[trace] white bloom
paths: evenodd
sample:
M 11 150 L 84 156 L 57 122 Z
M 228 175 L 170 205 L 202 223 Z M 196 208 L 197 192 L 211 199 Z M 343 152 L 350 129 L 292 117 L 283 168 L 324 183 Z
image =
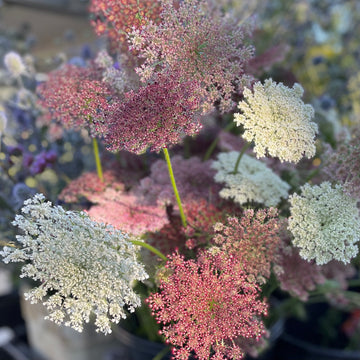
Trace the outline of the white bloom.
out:
M 300 256 L 308 261 L 314 259 L 318 265 L 325 264 L 334 259 L 348 264 L 352 258 L 356 256 L 358 252 L 358 248 L 356 244 L 360 239 L 360 221 L 359 212 L 356 205 L 357 200 L 348 196 L 343 191 L 342 186 L 338 185 L 332 188 L 330 182 L 325 182 L 318 186 L 306 184 L 301 188 L 301 195 L 295 194 L 289 197 L 291 215 L 288 228 L 292 233 L 294 237 L 293 244 L 300 248 Z
M 225 153 L 219 153 L 218 160 L 213 162 L 212 167 L 218 171 L 214 178 L 216 182 L 224 183 L 225 187 L 220 192 L 220 196 L 227 199 L 232 199 L 241 205 L 250 201 L 262 203 L 267 206 L 275 206 L 280 202 L 280 198 L 287 198 L 290 186 L 284 181 L 262 162 L 251 157 L 245 154 L 242 157 L 236 174 L 233 174 L 234 169 L 239 153 L 235 151 Z
M 22 59 L 18 53 L 11 51 L 4 56 L 4 63 L 7 69 L 14 77 L 18 77 L 26 72 L 26 68 Z
M 259 82 L 255 83 L 252 93 L 247 87 L 244 91 L 244 100 L 239 103 L 238 107 L 242 113 L 235 114 L 234 119 L 238 126 L 242 124 L 245 130 L 243 136 L 249 142 L 254 141 L 255 145 L 254 150 L 257 154 L 257 157 L 263 157 L 267 153 L 274 157 L 278 157 L 282 161 L 299 162 L 304 155 L 309 158 L 313 157 L 316 151 L 314 138 L 318 130 L 317 125 L 311 121 L 314 115 L 314 109 L 310 104 L 305 105 L 301 99 L 304 90 L 299 84 L 295 84 L 292 89 L 285 86 L 281 83 L 277 84 L 270 79 L 266 79 L 264 85 Z
M 17 226 L 23 231 L 23 235 L 18 235 L 17 240 L 22 245 L 21 249 L 5 247 L 0 254 L 4 257 L 3 262 L 28 262 L 22 268 L 21 277 L 28 277 L 41 282 L 39 286 L 25 294 L 27 299 L 34 303 L 46 300 L 44 304 L 50 313 L 47 318 L 58 324 L 64 324 L 82 332 L 83 323 L 88 321 L 92 313 L 96 315 L 95 323 L 98 327 L 97 331 L 111 333 L 110 322 L 118 323 L 120 319 L 126 317 L 124 306 L 131 312 L 141 304 L 140 297 L 131 289 L 131 283 L 135 280 L 144 280 L 148 278 L 143 265 L 137 262 L 138 248 L 131 243 L 127 235 L 109 226 L 92 221 L 86 213 L 66 211 L 61 206 L 54 206 L 49 202 L 44 202 L 44 195 L 37 194 L 31 199 L 26 200 L 22 209 L 22 215 L 17 215 L 13 224 Z M 53 293 L 45 299 L 49 292 Z

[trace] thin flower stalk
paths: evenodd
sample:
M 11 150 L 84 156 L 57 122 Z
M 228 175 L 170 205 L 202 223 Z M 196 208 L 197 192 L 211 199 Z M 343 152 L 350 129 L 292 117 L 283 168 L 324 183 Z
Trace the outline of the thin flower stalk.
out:
M 168 168 L 170 178 L 171 182 L 174 192 L 179 209 L 181 218 L 182 224 L 185 228 L 187 227 L 187 223 L 186 219 L 182 205 L 179 193 L 177 188 L 175 179 L 172 167 L 168 150 L 165 146 L 163 150 Z
M 102 168 L 100 156 L 99 151 L 98 143 L 96 138 L 93 138 L 92 144 L 93 142 L 93 148 L 95 160 L 97 172 L 99 178 L 102 183 L 104 181 Z

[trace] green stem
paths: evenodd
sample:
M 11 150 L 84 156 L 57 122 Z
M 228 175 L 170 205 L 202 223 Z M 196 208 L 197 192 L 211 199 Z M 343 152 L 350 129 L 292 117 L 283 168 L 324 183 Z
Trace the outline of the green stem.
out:
M 158 250 L 152 246 L 151 245 L 139 240 L 135 240 L 133 239 L 129 241 L 134 244 L 145 248 L 152 252 L 158 256 L 162 259 L 166 261 L 168 260 L 167 257 Z
M 250 144 L 248 141 L 243 147 L 237 159 L 234 169 L 233 174 L 237 174 L 240 161 L 246 150 L 249 148 Z
M 218 138 L 220 137 L 216 137 L 210 145 L 205 154 L 203 161 L 207 161 L 210 157 L 217 145 L 220 139 Z M 224 131 L 229 131 L 235 126 L 235 122 L 233 121 L 227 125 L 224 129 Z
M 164 153 L 167 165 L 171 182 L 174 192 L 179 209 L 180 213 L 181 220 L 184 227 L 187 227 L 187 223 L 185 215 L 183 209 L 181 201 L 176 184 L 170 159 L 169 153 L 167 148 L 163 148 Z
M 100 158 L 98 145 L 97 140 L 96 138 L 93 138 L 93 147 L 95 159 L 97 172 L 99 178 L 102 183 L 103 181 L 103 174 L 101 162 Z

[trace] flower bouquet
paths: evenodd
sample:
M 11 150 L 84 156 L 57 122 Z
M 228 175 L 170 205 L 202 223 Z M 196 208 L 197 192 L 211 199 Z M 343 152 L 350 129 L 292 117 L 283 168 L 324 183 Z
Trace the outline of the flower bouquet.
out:
M 233 9 L 226 0 L 142 1 L 93 0 L 90 7 L 91 19 L 97 33 L 108 38 L 108 47 L 86 62 L 63 64 L 37 86 L 37 106 L 49 124 L 55 120 L 69 129 L 86 131 L 92 138 L 96 167 L 96 172 L 84 172 L 61 189 L 54 199 L 62 203 L 54 204 L 39 192 L 28 199 L 12 223 L 21 231 L 14 243 L 4 247 L 1 253 L 4 262 L 24 262 L 20 274 L 38 282 L 24 297 L 34 303 L 42 302 L 48 310 L 48 319 L 81 332 L 85 323 L 93 320 L 98 331 L 108 335 L 115 324 L 121 323 L 135 313 L 143 336 L 166 343 L 174 359 L 242 359 L 246 354 L 255 355 L 265 348 L 272 321 L 278 316 L 298 310 L 300 303 L 321 296 L 353 311 L 359 303 L 358 293 L 347 291 L 348 281 L 358 282 L 358 244 L 360 236 L 359 124 L 351 124 L 329 134 L 321 132 L 313 106 L 304 102 L 304 88 L 294 81 L 259 80 L 273 64 L 282 59 L 274 48 L 260 55 L 255 52 L 257 24 L 253 17 L 245 17 L 245 9 Z M 4 61 L 8 71 L 19 80 L 27 69 L 18 54 L 9 53 Z M 273 307 L 270 298 L 275 295 L 282 299 L 281 306 Z M 83 211 L 71 210 L 72 206 L 80 204 Z

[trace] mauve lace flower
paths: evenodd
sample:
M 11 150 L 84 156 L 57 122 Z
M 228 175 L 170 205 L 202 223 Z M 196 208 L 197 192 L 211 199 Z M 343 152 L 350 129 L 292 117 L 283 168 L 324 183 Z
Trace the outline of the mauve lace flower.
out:
M 86 126 L 96 133 L 102 133 L 105 129 L 103 123 L 104 114 L 109 105 L 109 99 L 114 93 L 111 87 L 107 83 L 102 81 L 102 70 L 97 67 L 93 64 L 87 67 L 80 67 L 68 64 L 50 73 L 47 81 L 39 85 L 37 89 L 40 105 L 49 111 L 46 115 L 50 119 L 54 118 L 65 125 L 81 127 Z
M 204 0 L 193 0 L 181 1 L 179 6 L 174 6 L 172 0 L 160 0 L 163 9 L 161 16 L 161 21 L 158 25 L 151 21 L 139 29 L 135 29 L 130 35 L 131 48 L 139 52 L 139 56 L 146 61 L 137 70 L 143 81 L 148 81 L 156 72 L 170 69 L 179 73 L 186 79 L 193 79 L 201 83 L 202 94 L 205 99 L 203 106 L 205 112 L 212 108 L 215 102 L 219 102 L 220 110 L 224 112 L 231 110 L 234 106 L 232 95 L 241 92 L 244 84 L 249 85 L 251 79 L 244 74 L 244 67 L 253 54 L 253 48 L 247 45 L 251 26 L 239 25 L 239 21 L 230 14 L 225 15 L 213 4 Z
M 263 324 L 259 317 L 267 314 L 267 303 L 258 299 L 260 289 L 253 283 L 249 283 L 246 274 L 238 270 L 234 264 L 236 258 L 218 259 L 208 253 L 201 256 L 201 261 L 191 260 L 185 260 L 181 255 L 175 254 L 169 257 L 166 267 L 170 276 L 161 278 L 160 287 L 160 292 L 152 294 L 146 300 L 158 322 L 163 324 L 161 332 L 165 337 L 168 343 L 174 346 L 173 353 L 175 359 L 187 359 L 193 350 L 199 360 L 230 358 L 241 359 L 244 354 L 241 349 L 232 341 L 239 337 L 259 339 L 265 331 Z M 221 272 L 216 266 L 217 261 L 221 263 Z
M 325 166 L 323 170 L 329 177 L 332 180 L 343 185 L 344 192 L 360 201 L 360 145 L 359 141 L 360 135 L 360 126 L 352 128 L 351 139 L 341 139 L 342 141 L 335 150 L 326 151 L 324 158 Z
M 193 157 L 185 159 L 177 155 L 172 158 L 172 166 L 178 190 L 182 201 L 184 202 L 201 199 L 205 199 L 214 203 L 219 201 L 218 193 L 220 189 L 220 185 L 218 185 L 213 181 L 215 170 L 210 169 L 211 161 L 202 162 L 198 157 Z M 170 180 L 166 163 L 164 160 L 158 160 L 151 165 L 151 172 L 149 176 L 141 180 L 139 185 L 135 191 L 141 201 L 147 204 L 175 204 L 176 202 L 172 186 Z
M 201 128 L 200 117 L 198 113 L 199 103 L 199 84 L 194 80 L 183 81 L 176 73 L 170 74 L 159 74 L 155 81 L 135 91 L 131 91 L 125 94 L 125 98 L 119 101 L 115 101 L 110 105 L 105 120 L 109 130 L 105 135 L 104 140 L 110 151 L 126 150 L 138 154 L 144 153 L 147 149 L 158 152 L 163 148 L 180 142 L 185 135 L 196 135 Z
M 281 240 L 279 232 L 281 228 L 281 222 L 278 217 L 277 211 L 274 207 L 267 209 L 261 209 L 256 212 L 251 209 L 245 211 L 241 218 L 233 217 L 229 217 L 225 223 L 216 223 L 215 228 L 217 233 L 213 239 L 213 243 L 219 247 L 222 252 L 237 259 L 241 268 L 245 265 L 245 270 L 259 282 L 264 283 L 270 276 L 272 264 L 276 262 L 277 258 L 278 250 Z
M 299 254 L 299 250 L 291 245 L 291 237 L 290 233 L 283 229 L 282 234 L 282 241 L 279 250 L 276 265 L 274 267 L 274 271 L 279 283 L 281 289 L 290 293 L 290 295 L 298 298 L 304 301 L 308 300 L 309 292 L 315 289 L 318 284 L 324 283 L 326 279 L 322 272 L 322 267 L 318 265 L 313 261 L 308 261 L 301 258 Z
M 165 209 L 161 207 L 148 205 L 138 205 L 136 196 L 130 192 L 128 193 L 109 187 L 102 194 L 95 194 L 90 198 L 95 203 L 87 212 L 91 219 L 95 221 L 110 224 L 115 228 L 136 236 L 140 236 L 149 231 L 155 231 L 161 229 L 168 221 Z
M 127 34 L 134 28 L 139 28 L 144 25 L 150 20 L 157 22 L 160 20 L 161 5 L 159 1 L 155 0 L 92 0 L 89 11 L 94 15 L 94 17 L 91 22 L 94 27 L 97 34 L 102 36 L 105 32 L 110 38 L 118 43 L 124 43 L 127 39 Z

